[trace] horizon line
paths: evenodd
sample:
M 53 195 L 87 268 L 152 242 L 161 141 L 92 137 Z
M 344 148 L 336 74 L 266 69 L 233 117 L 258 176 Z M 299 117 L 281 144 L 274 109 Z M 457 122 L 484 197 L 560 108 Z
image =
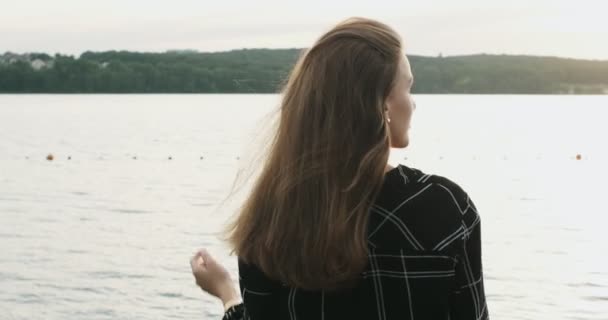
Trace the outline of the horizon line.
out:
M 204 51 L 190 48 L 157 50 L 139 50 L 117 49 L 95 50 L 85 50 L 77 54 L 54 52 L 50 53 L 42 51 L 15 51 L 7 50 L 1 53 L 0 55 L 11 54 L 21 55 L 32 54 L 46 54 L 51 56 L 55 55 L 72 56 L 80 58 L 85 53 L 90 52 L 94 53 L 113 52 L 123 52 L 140 53 L 144 54 L 149 53 L 155 54 L 170 53 L 174 52 L 211 54 L 216 53 L 222 53 L 238 51 L 255 50 L 304 50 L 308 48 L 304 47 L 286 47 L 282 48 L 260 47 L 243 47 L 239 48 L 210 51 Z M 541 58 L 552 58 L 574 60 L 600 62 L 608 62 L 608 59 L 590 58 L 581 58 L 564 56 L 535 54 L 513 53 L 498 53 L 476 52 L 478 53 L 456 54 L 444 54 L 440 53 L 435 55 L 430 55 L 411 53 L 406 53 L 406 56 L 410 56 L 430 58 L 447 58 L 460 57 L 483 56 L 517 56 Z

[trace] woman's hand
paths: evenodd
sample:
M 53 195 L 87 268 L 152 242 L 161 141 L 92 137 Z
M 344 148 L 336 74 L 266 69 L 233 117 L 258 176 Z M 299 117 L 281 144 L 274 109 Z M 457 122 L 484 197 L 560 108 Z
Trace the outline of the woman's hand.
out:
M 214 258 L 204 249 L 201 249 L 192 257 L 190 262 L 194 278 L 195 277 L 196 283 L 202 290 L 222 300 L 225 307 L 229 304 L 232 304 L 240 302 L 240 295 L 234 288 L 230 274 L 223 266 L 216 262 Z

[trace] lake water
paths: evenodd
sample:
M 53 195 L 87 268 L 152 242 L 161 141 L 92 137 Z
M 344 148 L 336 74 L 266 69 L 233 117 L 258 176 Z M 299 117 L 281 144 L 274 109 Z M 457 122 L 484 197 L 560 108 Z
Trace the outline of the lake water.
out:
M 0 319 L 221 319 L 221 303 L 202 293 L 193 283 L 188 258 L 198 247 L 207 247 L 236 274 L 236 261 L 215 235 L 231 213 L 230 206 L 216 207 L 227 195 L 237 169 L 246 161 L 242 151 L 252 144 L 251 131 L 262 117 L 278 103 L 277 95 L 0 95 Z M 483 257 L 488 305 L 492 319 L 608 319 L 608 196 L 608 125 L 608 96 L 521 96 L 419 95 L 412 125 L 410 148 L 391 151 L 391 164 L 400 163 L 454 179 L 472 196 L 482 217 Z M 53 153 L 53 162 L 44 158 Z

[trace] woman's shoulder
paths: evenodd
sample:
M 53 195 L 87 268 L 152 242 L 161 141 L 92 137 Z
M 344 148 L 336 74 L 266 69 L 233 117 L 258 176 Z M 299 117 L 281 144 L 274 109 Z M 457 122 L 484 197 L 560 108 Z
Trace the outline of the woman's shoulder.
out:
M 394 240 L 398 238 L 404 238 L 406 244 L 410 243 L 413 249 L 421 249 L 436 251 L 446 249 L 448 244 L 453 242 L 444 239 L 455 239 L 462 233 L 479 222 L 477 211 L 467 192 L 456 181 L 441 175 L 428 173 L 419 169 L 400 164 L 387 174 L 387 182 L 377 201 L 372 207 L 372 213 L 370 217 L 371 231 L 370 235 L 376 237 L 371 240 L 382 246 L 390 246 L 395 243 L 404 243 Z
M 385 186 L 380 197 L 385 205 L 391 207 L 391 211 L 395 211 L 402 207 L 407 207 L 414 205 L 418 207 L 423 206 L 430 209 L 441 207 L 448 209 L 454 209 L 448 211 L 457 212 L 463 214 L 470 209 L 476 211 L 468 192 L 458 183 L 452 179 L 442 175 L 426 172 L 418 168 L 411 167 L 403 164 L 399 164 L 387 173 Z
M 433 185 L 437 186 L 450 192 L 455 195 L 466 195 L 466 193 L 462 187 L 456 182 L 448 177 L 424 171 L 418 168 L 412 167 L 400 163 L 388 171 L 386 177 L 393 182 L 400 182 L 391 184 L 391 186 L 396 187 L 400 186 L 417 187 L 422 188 Z

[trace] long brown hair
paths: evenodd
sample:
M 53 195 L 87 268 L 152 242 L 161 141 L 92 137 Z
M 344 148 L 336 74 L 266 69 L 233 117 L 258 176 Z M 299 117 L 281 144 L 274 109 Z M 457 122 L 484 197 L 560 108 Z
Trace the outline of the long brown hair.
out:
M 269 154 L 251 191 L 244 202 L 236 219 L 227 228 L 227 238 L 234 251 L 243 262 L 255 265 L 269 277 L 290 286 L 313 290 L 331 290 L 350 286 L 366 265 L 368 251 L 366 234 L 369 210 L 382 186 L 390 148 L 388 125 L 384 118 L 385 102 L 394 84 L 402 52 L 400 38 L 390 27 L 377 21 L 361 18 L 351 18 L 340 23 L 326 33 L 298 59 L 283 90 L 278 128 L 270 143 Z

